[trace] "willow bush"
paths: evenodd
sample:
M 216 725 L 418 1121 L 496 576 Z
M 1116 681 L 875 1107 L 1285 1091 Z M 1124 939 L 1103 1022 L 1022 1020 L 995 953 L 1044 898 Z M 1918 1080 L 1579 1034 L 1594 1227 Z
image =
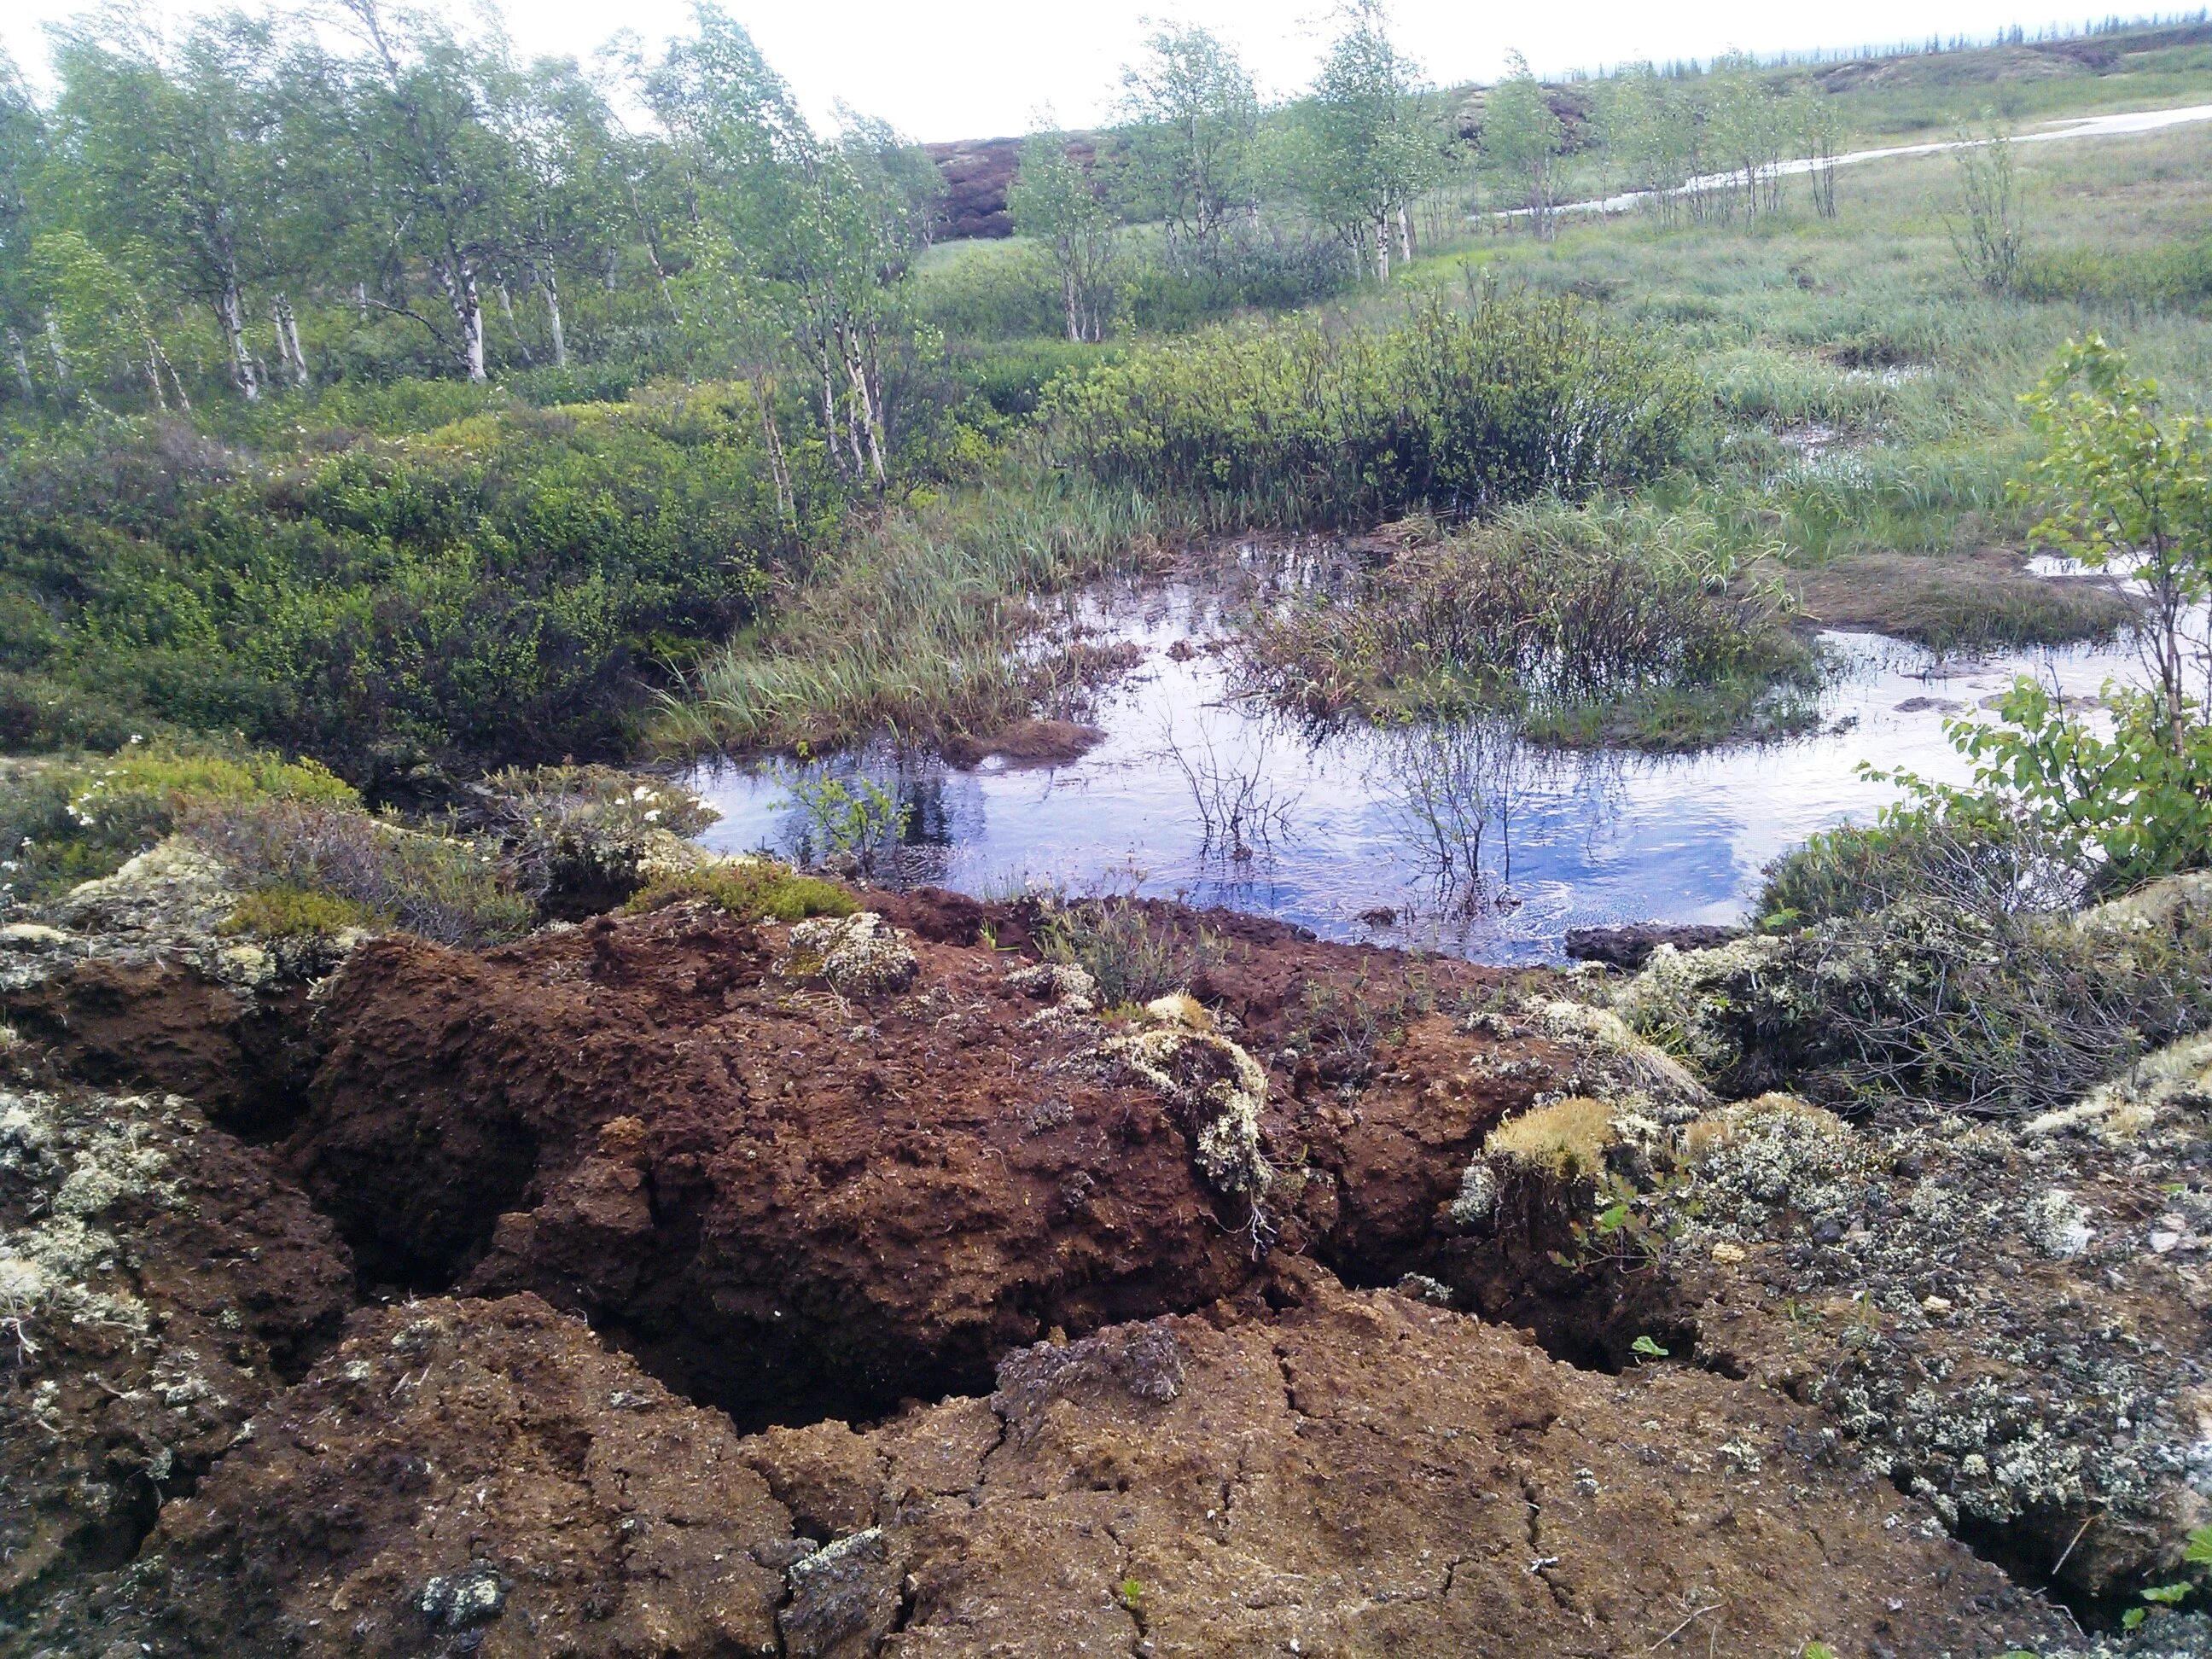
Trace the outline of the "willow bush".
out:
M 1335 526 L 1383 522 L 1418 510 L 1454 518 L 1547 494 L 1572 498 L 1653 477 L 1682 459 L 1701 422 L 1701 388 L 1647 343 L 1613 331 L 1577 299 L 1480 289 L 1464 311 L 1432 301 L 1385 330 L 1333 329 L 1308 319 L 1223 329 L 1156 345 L 1048 389 L 1041 412 L 1054 453 L 1100 480 L 1201 502 L 1217 521 Z

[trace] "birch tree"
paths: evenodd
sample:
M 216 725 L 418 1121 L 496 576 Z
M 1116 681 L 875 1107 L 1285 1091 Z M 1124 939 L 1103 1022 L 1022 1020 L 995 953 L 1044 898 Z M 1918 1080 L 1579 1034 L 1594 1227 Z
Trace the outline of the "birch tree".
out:
M 884 369 L 890 335 L 900 330 L 906 270 L 927 231 L 928 208 L 915 194 L 920 173 L 905 143 L 884 128 L 854 122 L 843 142 L 825 142 L 803 118 L 786 84 L 767 64 L 747 32 L 712 6 L 701 7 L 696 36 L 676 43 L 646 82 L 646 95 L 678 146 L 695 229 L 694 249 L 738 265 L 724 290 L 750 295 L 778 312 L 816 383 L 827 446 L 836 465 L 848 478 L 886 485 L 894 434 Z
M 98 28 L 64 32 L 58 37 L 55 60 L 62 87 L 56 117 L 60 144 L 85 193 L 78 215 L 107 242 L 128 239 L 177 295 L 210 308 L 225 341 L 230 377 L 249 401 L 262 395 L 264 374 L 248 341 L 248 283 L 258 261 L 258 210 L 270 165 L 270 119 L 252 92 L 233 37 L 215 27 L 196 28 L 173 53 L 133 13 L 114 13 L 99 20 Z
M 501 75 L 489 115 L 510 152 L 512 185 L 500 203 L 507 221 L 502 240 L 518 264 L 521 277 L 544 301 L 549 346 L 556 366 L 567 366 L 569 357 L 561 286 L 561 270 L 607 243 L 610 223 L 621 216 L 623 183 L 606 100 L 571 61 L 548 59 Z
M 1416 253 L 1411 204 L 1448 167 L 1449 147 L 1417 64 L 1398 51 L 1389 33 L 1387 14 L 1379 0 L 1359 0 L 1345 11 L 1346 27 L 1327 56 L 1304 114 L 1307 129 L 1300 171 L 1306 196 L 1317 217 L 1334 226 L 1379 282 L 1388 282 L 1394 255 L 1409 261 Z
M 1260 100 L 1249 74 L 1232 50 L 1204 28 L 1168 27 L 1150 36 L 1144 58 L 1123 69 L 1122 118 L 1130 125 L 1127 138 L 1143 204 L 1164 220 L 1171 257 L 1193 255 L 1202 263 L 1214 262 L 1226 232 L 1256 212 L 1255 149 L 1260 121 Z
M 1509 195 L 1521 204 L 1534 232 L 1541 240 L 1549 240 L 1555 226 L 1559 162 L 1564 146 L 1564 126 L 1518 52 L 1509 54 L 1509 76 L 1488 91 L 1484 101 L 1479 143 L 1486 167 L 1499 178 Z
M 1694 153 L 1693 112 L 1677 86 L 1660 76 L 1650 63 L 1626 67 L 1602 83 L 1598 125 L 1606 157 L 1619 182 L 1644 197 L 1643 206 L 1668 225 L 1675 222 L 1680 206 L 1680 191 L 1691 176 Z
M 389 197 L 383 217 L 394 240 L 395 256 L 423 260 L 452 318 L 450 336 L 410 307 L 398 307 L 438 334 L 471 382 L 488 380 L 483 287 L 501 249 L 501 200 L 514 182 L 511 152 L 485 118 L 484 80 L 496 70 L 495 61 L 426 19 L 412 15 L 403 21 L 386 15 L 379 0 L 339 0 L 366 51 L 353 76 L 356 120 L 365 158 L 373 170 L 368 184 Z
M 35 300 L 30 280 L 30 249 L 35 225 L 32 197 L 34 178 L 49 152 L 45 118 L 27 88 L 11 57 L 0 50 L 0 337 L 3 337 L 11 380 L 25 401 L 36 400 L 40 390 L 32 371 L 27 338 L 38 331 Z
M 1071 151 L 1066 134 L 1042 131 L 1029 138 L 1006 198 L 1015 232 L 1033 240 L 1053 272 L 1060 291 L 1066 336 L 1072 343 L 1103 340 L 1112 302 L 1111 276 L 1116 252 L 1116 224 L 1114 214 L 1100 197 L 1088 169 Z

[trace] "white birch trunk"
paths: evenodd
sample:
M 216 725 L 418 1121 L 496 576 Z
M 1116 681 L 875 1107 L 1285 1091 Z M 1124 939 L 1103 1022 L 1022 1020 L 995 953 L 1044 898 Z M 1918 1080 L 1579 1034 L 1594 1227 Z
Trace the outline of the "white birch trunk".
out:
M 299 340 L 295 315 L 287 295 L 280 292 L 272 299 L 272 315 L 282 357 L 295 386 L 304 389 L 310 386 L 311 378 Z
M 257 401 L 260 394 L 260 384 L 246 334 L 242 299 L 235 278 L 227 276 L 218 303 L 218 315 L 228 346 L 234 380 L 242 395 L 249 401 Z
M 56 315 L 50 308 L 43 314 L 44 331 L 48 350 L 60 385 L 65 389 L 70 386 L 73 381 L 67 358 L 64 343 Z
M 855 346 L 848 341 L 846 351 L 848 373 L 853 387 L 856 415 L 866 440 L 869 459 L 878 489 L 887 484 L 887 470 L 884 453 L 881 422 L 875 398 L 864 364 Z
M 765 442 L 780 509 L 787 523 L 795 531 L 797 527 L 795 503 L 787 459 L 774 410 L 773 395 L 763 376 L 754 376 L 752 384 L 762 416 Z
M 550 335 L 556 367 L 566 367 L 568 361 L 556 276 L 550 268 L 540 273 L 539 286 L 548 307 Z
M 484 331 L 481 297 L 474 272 L 456 250 L 438 264 L 438 276 L 462 335 L 461 358 L 472 384 L 486 381 Z

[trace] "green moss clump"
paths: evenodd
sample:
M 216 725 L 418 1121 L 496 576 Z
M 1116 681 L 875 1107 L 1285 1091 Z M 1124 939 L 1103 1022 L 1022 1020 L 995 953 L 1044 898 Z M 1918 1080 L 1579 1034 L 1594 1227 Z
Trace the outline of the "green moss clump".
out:
M 818 915 L 849 916 L 858 909 L 858 903 L 849 892 L 830 882 L 802 875 L 784 866 L 763 860 L 717 866 L 661 877 L 648 884 L 623 907 L 624 914 L 641 914 L 684 902 L 705 902 L 741 920 L 792 922 Z
M 218 930 L 227 935 L 246 934 L 271 939 L 326 939 L 354 928 L 370 928 L 386 920 L 362 903 L 325 891 L 289 886 L 279 886 L 248 892 Z

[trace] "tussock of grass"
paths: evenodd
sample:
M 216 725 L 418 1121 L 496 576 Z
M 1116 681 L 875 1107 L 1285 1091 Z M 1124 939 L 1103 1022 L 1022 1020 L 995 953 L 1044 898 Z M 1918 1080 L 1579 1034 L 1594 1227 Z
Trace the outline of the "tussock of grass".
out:
M 1184 991 L 1201 975 L 1221 965 L 1227 955 L 1222 939 L 1201 927 L 1190 933 L 1160 920 L 1142 903 L 1127 896 L 1075 902 L 1053 915 L 1039 935 L 1038 946 L 1045 959 L 1082 968 L 1095 979 L 1102 1005 L 1111 1007 L 1147 1004 L 1166 994 Z
M 1051 640 L 1036 597 L 1160 562 L 1158 512 L 1133 490 L 1097 489 L 1028 463 L 1013 463 L 1000 479 L 957 500 L 888 517 L 815 580 L 781 594 L 765 628 L 741 636 L 705 660 L 681 692 L 665 701 L 657 734 L 662 745 L 683 750 L 837 746 L 884 730 L 911 737 L 998 730 L 1038 712 L 1066 713 L 1084 686 L 1109 665 L 1097 649 L 1069 635 Z
M 1324 600 L 1256 624 L 1245 665 L 1255 689 L 1316 717 L 1352 712 L 1389 720 L 1501 708 L 1524 713 L 1539 738 L 1567 743 L 1632 739 L 1662 749 L 1711 741 L 1757 727 L 1775 685 L 1811 678 L 1809 657 L 1782 624 L 1786 605 L 1777 585 L 1741 569 L 1705 520 L 1607 505 L 1573 509 L 1555 502 L 1510 509 L 1483 526 L 1432 544 L 1412 545 L 1346 601 Z
M 763 860 L 708 866 L 661 877 L 649 883 L 623 906 L 623 914 L 643 914 L 679 902 L 704 902 L 742 921 L 795 921 L 818 915 L 849 916 L 858 909 L 857 901 L 846 890 L 830 882 L 797 873 L 787 866 Z
M 1595 1173 L 1601 1168 L 1605 1152 L 1618 1139 L 1613 1108 L 1600 1099 L 1577 1096 L 1521 1115 L 1504 1122 L 1487 1136 L 1484 1148 L 1490 1156 L 1507 1158 L 1518 1166 L 1565 1180 Z

